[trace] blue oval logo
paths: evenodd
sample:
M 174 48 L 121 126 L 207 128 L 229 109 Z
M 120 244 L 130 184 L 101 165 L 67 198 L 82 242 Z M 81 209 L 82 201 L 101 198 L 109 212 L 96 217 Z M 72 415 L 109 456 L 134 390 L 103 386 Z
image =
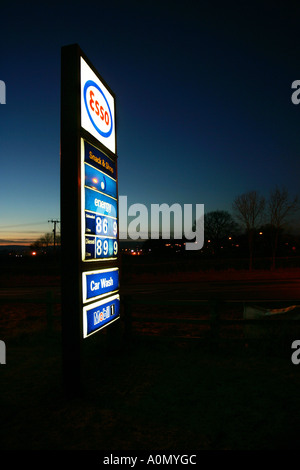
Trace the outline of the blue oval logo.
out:
M 113 127 L 113 120 L 111 110 L 107 100 L 103 92 L 99 86 L 92 80 L 89 80 L 85 83 L 83 92 L 84 96 L 84 101 L 87 112 L 91 122 L 98 133 L 103 137 L 107 138 L 111 135 Z M 88 92 L 89 87 L 89 97 L 87 98 Z

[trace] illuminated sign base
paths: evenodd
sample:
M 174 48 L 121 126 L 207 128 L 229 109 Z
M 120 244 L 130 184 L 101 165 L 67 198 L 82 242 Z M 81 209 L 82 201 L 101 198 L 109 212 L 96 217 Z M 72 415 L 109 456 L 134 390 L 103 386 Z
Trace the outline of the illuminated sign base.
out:
M 109 323 L 116 321 L 120 316 L 120 296 L 117 294 L 102 300 L 83 307 L 83 334 L 84 338 L 98 331 L 104 327 Z

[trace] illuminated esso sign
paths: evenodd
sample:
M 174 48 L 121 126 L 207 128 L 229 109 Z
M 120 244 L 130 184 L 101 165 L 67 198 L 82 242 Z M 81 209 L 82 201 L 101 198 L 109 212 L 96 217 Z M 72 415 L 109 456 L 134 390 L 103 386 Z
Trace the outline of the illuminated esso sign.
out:
M 109 91 L 84 60 L 85 59 L 81 58 L 81 126 L 85 129 L 110 150 L 115 153 L 115 148 L 114 99 Z
M 85 83 L 83 92 L 84 94 L 84 101 L 87 112 L 92 123 L 96 130 L 101 136 L 105 137 L 109 137 L 112 133 L 113 123 L 112 114 L 107 100 L 103 92 L 97 84 L 91 80 L 89 80 Z

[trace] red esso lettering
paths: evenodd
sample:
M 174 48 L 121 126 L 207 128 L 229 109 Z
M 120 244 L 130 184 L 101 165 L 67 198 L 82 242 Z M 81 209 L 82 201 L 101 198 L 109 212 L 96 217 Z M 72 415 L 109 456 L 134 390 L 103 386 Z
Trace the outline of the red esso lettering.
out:
M 91 109 L 94 111 L 93 102 L 94 104 L 93 96 L 94 98 L 94 93 L 91 89 L 90 94 L 90 100 L 89 104 Z
M 95 112 L 96 115 L 100 117 L 101 120 L 105 122 L 106 125 L 109 125 L 109 115 L 107 111 L 101 106 L 97 100 L 94 100 L 94 93 L 91 89 L 90 91 L 90 99 L 89 104 L 92 111 Z

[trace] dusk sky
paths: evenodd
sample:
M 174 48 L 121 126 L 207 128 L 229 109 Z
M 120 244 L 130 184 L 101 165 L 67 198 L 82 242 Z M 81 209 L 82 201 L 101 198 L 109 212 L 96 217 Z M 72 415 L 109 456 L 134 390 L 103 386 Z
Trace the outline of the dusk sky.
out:
M 62 46 L 77 43 L 116 95 L 119 195 L 128 196 L 128 204 L 141 203 L 149 206 L 153 203 L 204 204 L 205 212 L 219 209 L 230 211 L 235 197 L 249 190 L 256 190 L 266 197 L 276 185 L 286 187 L 292 196 L 300 195 L 299 183 L 300 169 L 300 106 L 292 103 L 292 83 L 300 78 L 300 7 L 293 2 L 221 2 L 98 2 L 66 1 L 48 3 L 30 2 L 5 2 L 1 7 L 1 44 L 0 79 L 6 83 L 6 104 L 0 106 L 0 244 L 11 244 L 34 240 L 54 228 L 49 219 L 60 219 L 60 58 Z

